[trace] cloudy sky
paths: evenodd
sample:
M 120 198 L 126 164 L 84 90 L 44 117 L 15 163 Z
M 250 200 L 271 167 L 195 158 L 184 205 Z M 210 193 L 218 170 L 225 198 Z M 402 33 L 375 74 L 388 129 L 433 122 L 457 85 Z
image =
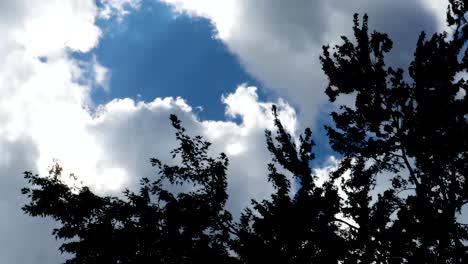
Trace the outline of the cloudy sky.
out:
M 44 174 L 55 159 L 69 172 L 73 172 L 97 192 L 105 194 L 118 192 L 124 187 L 133 187 L 140 177 L 155 174 L 148 161 L 150 157 L 168 158 L 168 152 L 174 145 L 174 136 L 168 120 L 169 113 L 177 114 L 191 133 L 203 135 L 214 143 L 214 151 L 225 151 L 231 159 L 229 175 L 229 207 L 235 211 L 247 205 L 250 198 L 261 198 L 271 190 L 266 181 L 266 164 L 270 158 L 264 145 L 263 130 L 272 126 L 271 105 L 278 104 L 281 118 L 291 133 L 297 133 L 307 125 L 315 130 L 319 160 L 314 164 L 324 172 L 335 161 L 323 135 L 322 124 L 328 120 L 328 107 L 323 91 L 327 82 L 317 61 L 323 44 L 336 43 L 341 35 L 350 33 L 352 13 L 369 13 L 371 28 L 389 33 L 396 43 L 389 62 L 396 65 L 405 65 L 411 57 L 418 33 L 422 30 L 433 32 L 444 28 L 445 0 L 254 0 L 20 0 L 0 0 L 0 140 L 0 263 L 59 263 L 63 258 L 57 251 L 58 244 L 50 234 L 53 223 L 46 219 L 32 219 L 22 214 L 20 208 L 25 201 L 18 192 L 25 183 L 21 172 L 28 170 Z

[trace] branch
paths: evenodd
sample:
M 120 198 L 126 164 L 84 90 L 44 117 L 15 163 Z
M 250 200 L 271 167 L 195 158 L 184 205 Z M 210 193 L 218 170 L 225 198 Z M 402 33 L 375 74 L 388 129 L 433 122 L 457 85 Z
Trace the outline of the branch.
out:
M 399 119 L 395 119 L 395 117 L 393 117 L 394 122 L 396 123 L 397 135 L 400 140 L 399 143 L 400 143 L 399 147 L 400 147 L 402 153 L 401 158 L 403 158 L 405 165 L 407 168 L 410 174 L 410 178 L 414 181 L 415 185 L 419 188 L 420 184 L 413 169 L 410 164 L 407 157 L 405 149 L 403 140 L 404 138 L 403 136 L 404 134 L 400 126 L 400 122 Z
M 407 168 L 410 174 L 411 179 L 414 181 L 416 186 L 419 187 L 420 184 L 413 169 L 410 164 L 406 155 L 406 152 L 403 146 L 401 146 L 402 156 L 402 157 Z
M 388 155 L 389 155 L 396 158 L 403 158 L 403 156 L 392 152 L 388 153 Z
M 359 230 L 359 227 L 353 225 L 349 223 L 348 222 L 341 219 L 339 219 L 335 217 L 334 220 L 335 221 L 340 222 L 347 225 L 348 226 L 356 230 Z

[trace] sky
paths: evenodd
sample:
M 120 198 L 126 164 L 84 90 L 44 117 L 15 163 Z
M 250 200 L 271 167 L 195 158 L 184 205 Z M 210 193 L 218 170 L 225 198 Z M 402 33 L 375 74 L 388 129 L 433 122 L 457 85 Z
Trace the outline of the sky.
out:
M 73 173 L 99 194 L 113 194 L 136 185 L 139 178 L 155 175 L 148 158 L 156 157 L 169 161 L 169 151 L 175 146 L 174 135 L 167 116 L 177 114 L 190 133 L 203 135 L 212 142 L 214 152 L 226 152 L 230 158 L 228 207 L 236 213 L 248 205 L 251 198 L 259 199 L 269 194 L 272 190 L 266 179 L 266 165 L 271 159 L 264 143 L 264 129 L 272 129 L 271 105 L 278 105 L 280 118 L 291 134 L 298 135 L 305 126 L 312 126 L 317 144 L 316 173 L 327 173 L 338 161 L 327 145 L 322 126 L 328 119 L 329 106 L 323 92 L 327 83 L 318 60 L 322 45 L 337 43 L 340 35 L 350 34 L 352 13 L 369 13 L 371 28 L 388 33 L 395 43 L 389 64 L 407 65 L 414 51 L 417 36 L 422 29 L 429 33 L 444 29 L 445 1 L 439 0 L 313 0 L 95 0 L 1 0 L 0 5 L 0 147 L 0 263 L 60 263 L 63 259 L 57 249 L 59 244 L 50 234 L 55 223 L 49 219 L 34 219 L 24 215 L 20 209 L 25 202 L 19 191 L 25 184 L 21 172 L 28 170 L 42 174 L 57 160 L 64 168 L 65 173 Z

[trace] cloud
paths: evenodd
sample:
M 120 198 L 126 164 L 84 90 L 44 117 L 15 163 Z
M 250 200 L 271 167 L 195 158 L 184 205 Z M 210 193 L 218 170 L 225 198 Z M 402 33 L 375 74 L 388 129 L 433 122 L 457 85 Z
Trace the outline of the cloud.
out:
M 105 91 L 109 92 L 110 88 L 109 87 L 109 82 L 110 76 L 109 70 L 98 62 L 95 56 L 94 55 L 92 62 L 92 70 L 94 77 L 94 81 L 98 86 L 103 88 Z
M 207 18 L 215 27 L 214 35 L 223 41 L 234 54 L 238 56 L 241 62 L 250 73 L 264 83 L 275 92 L 299 108 L 302 120 L 313 122 L 324 109 L 323 105 L 326 101 L 324 90 L 326 86 L 326 78 L 322 72 L 319 57 L 322 45 L 338 42 L 340 35 L 349 35 L 352 27 L 352 15 L 356 12 L 370 14 L 370 28 L 389 33 L 396 43 L 390 62 L 399 66 L 407 64 L 412 56 L 418 35 L 421 30 L 434 31 L 442 28 L 445 20 L 445 2 L 436 0 L 386 0 L 382 1 L 364 0 L 343 1 L 339 0 L 319 0 L 315 1 L 301 0 L 288 1 L 278 0 L 226 0 L 222 1 L 212 0 L 159 0 L 165 3 L 171 5 L 178 14 L 183 13 L 196 17 Z
M 29 54 L 39 56 L 53 55 L 58 52 L 62 51 L 64 47 L 77 51 L 86 52 L 95 46 L 101 31 L 94 23 L 95 19 L 96 7 L 93 1 L 87 1 L 71 0 L 67 1 L 51 0 L 46 4 L 37 2 L 23 1 L 5 1 L 8 2 L 19 2 L 14 4 L 17 8 L 15 9 L 21 19 L 17 19 L 10 24 L 8 30 L 8 38 L 15 41 L 18 46 L 23 49 Z M 4 13 L 12 10 L 3 9 Z
M 21 205 L 27 202 L 25 198 L 19 195 L 19 190 L 24 186 L 24 182 L 21 177 L 20 170 L 35 169 L 35 162 L 38 155 L 38 151 L 31 139 L 26 138 L 11 140 L 0 138 L 0 149 L 2 149 L 2 154 L 0 158 L 0 211 L 2 214 L 0 221 L 0 243 L 0 262 L 5 263 L 60 263 L 61 257 L 56 253 L 59 246 L 51 234 L 53 223 L 45 219 L 32 219 L 31 217 L 24 215 L 20 209 Z
M 176 145 L 173 128 L 169 124 L 169 114 L 176 114 L 181 120 L 191 135 L 202 135 L 213 144 L 213 154 L 224 152 L 229 155 L 230 163 L 228 174 L 230 199 L 228 203 L 230 209 L 238 213 L 249 204 L 251 198 L 263 198 L 272 191 L 272 187 L 267 182 L 267 163 L 271 161 L 270 155 L 267 150 L 264 135 L 264 129 L 273 129 L 273 117 L 271 113 L 272 102 L 259 102 L 255 87 L 239 86 L 234 93 L 223 97 L 227 115 L 238 118 L 240 122 L 227 121 L 199 120 L 197 116 L 182 98 L 158 98 L 151 102 L 136 102 L 131 99 L 116 99 L 100 107 L 97 116 L 88 127 L 89 133 L 94 136 L 99 148 L 105 153 L 112 153 L 102 157 L 95 167 L 100 168 L 110 167 L 114 164 L 119 164 L 121 170 L 126 172 L 126 186 L 135 186 L 140 177 L 150 177 L 156 175 L 154 170 L 149 163 L 149 158 L 155 156 L 167 162 L 171 162 L 169 153 Z M 294 133 L 297 121 L 294 109 L 283 101 L 274 102 L 278 107 L 278 112 L 289 132 Z
M 80 82 L 83 77 L 84 71 L 80 64 L 71 58 L 71 52 L 87 52 L 96 46 L 101 35 L 101 30 L 95 25 L 99 10 L 94 0 L 52 0 L 46 1 L 6 0 L 0 2 L 0 33 L 2 37 L 0 44 L 0 120 L 0 148 L 2 152 L 0 159 L 0 208 L 2 215 L 0 226 L 0 263 L 59 263 L 62 258 L 58 253 L 58 244 L 51 234 L 53 223 L 48 219 L 33 219 L 23 214 L 20 208 L 26 202 L 19 192 L 25 183 L 21 176 L 24 169 L 43 173 L 55 158 L 60 158 L 73 167 L 79 167 L 84 175 L 95 170 L 93 160 L 103 154 L 95 145 L 95 139 L 86 129 L 85 124 L 90 123 L 93 119 L 88 110 L 92 105 L 89 95 L 91 87 Z M 110 167 L 102 170 L 104 176 L 118 172 L 118 168 Z M 97 184 L 104 180 L 95 179 Z
M 192 108 L 181 98 L 158 98 L 150 102 L 135 101 L 130 99 L 116 99 L 104 105 L 96 107 L 89 96 L 96 84 L 105 85 L 108 72 L 94 59 L 84 63 L 73 59 L 72 52 L 88 52 L 98 44 L 102 32 L 96 25 L 96 20 L 107 6 L 112 6 L 116 13 L 108 18 L 124 14 L 119 8 L 128 8 L 132 4 L 120 5 L 113 1 L 103 1 L 98 8 L 93 1 L 73 0 L 49 1 L 47 5 L 23 1 L 1 1 L 0 16 L 0 32 L 3 37 L 0 47 L 0 107 L 0 146 L 2 153 L 0 160 L 0 206 L 3 214 L 0 225 L 0 263 L 59 263 L 62 259 L 58 252 L 59 243 L 50 235 L 54 224 L 50 219 L 34 219 L 24 215 L 20 209 L 25 202 L 19 191 L 25 183 L 21 176 L 23 171 L 28 170 L 44 174 L 55 158 L 63 165 L 66 173 L 74 173 L 79 179 L 99 193 L 117 193 L 124 187 L 134 187 L 139 178 L 145 176 L 152 177 L 155 173 L 148 160 L 155 156 L 169 161 L 169 152 L 175 145 L 175 138 L 168 117 L 172 113 L 179 115 L 190 133 L 203 135 L 213 143 L 213 152 L 225 151 L 231 155 L 231 164 L 229 174 L 229 208 L 237 212 L 249 204 L 251 198 L 262 198 L 271 191 L 271 187 L 266 181 L 266 164 L 270 159 L 264 143 L 264 128 L 272 128 L 271 102 L 260 102 L 254 87 L 240 86 L 234 93 L 223 96 L 229 121 L 200 120 Z M 294 132 L 296 124 L 296 115 L 291 106 L 281 100 L 276 102 L 287 128 Z
M 116 17 L 118 21 L 120 21 L 133 10 L 136 9 L 140 8 L 141 2 L 141 0 L 100 0 L 102 7 L 99 12 L 99 17 L 105 19 L 109 19 L 113 17 Z

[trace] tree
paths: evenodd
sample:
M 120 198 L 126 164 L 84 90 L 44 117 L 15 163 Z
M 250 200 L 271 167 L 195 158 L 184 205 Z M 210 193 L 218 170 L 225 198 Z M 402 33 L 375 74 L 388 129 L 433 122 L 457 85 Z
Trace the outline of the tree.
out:
M 277 129 L 276 136 L 273 136 L 272 131 L 266 131 L 267 146 L 273 157 L 273 162 L 268 165 L 269 173 L 268 178 L 276 190 L 269 200 L 253 201 L 253 210 L 247 209 L 242 216 L 235 249 L 243 263 L 337 263 L 344 253 L 345 248 L 343 238 L 339 236 L 336 215 L 340 210 L 340 198 L 334 185 L 326 183 L 322 186 L 318 186 L 310 168 L 310 161 L 314 159 L 312 149 L 314 145 L 310 129 L 305 130 L 304 135 L 300 137 L 298 147 L 294 142 L 290 134 L 286 132 L 277 115 L 275 106 L 273 110 L 275 124 Z M 291 181 L 285 173 L 280 172 L 275 164 L 282 166 L 282 169 L 292 176 L 292 181 L 300 186 L 295 192 L 291 192 Z
M 223 153 L 217 158 L 208 157 L 209 144 L 199 136 L 191 138 L 175 116 L 171 116 L 172 125 L 176 130 L 176 138 L 180 146 L 172 151 L 173 157 L 181 158 L 181 165 L 170 166 L 157 159 L 151 159 L 151 164 L 159 170 L 159 176 L 156 180 L 142 179 L 138 193 L 125 190 L 123 198 L 107 196 L 103 197 L 95 195 L 88 187 L 78 188 L 65 184 L 61 175 L 62 169 L 57 165 L 52 167 L 49 177 L 41 177 L 26 171 L 25 176 L 32 187 L 21 190 L 30 198 L 30 203 L 24 206 L 23 210 L 31 216 L 51 217 L 61 225 L 52 232 L 56 238 L 66 241 L 59 249 L 74 256 L 65 263 L 206 263 L 206 256 L 218 263 L 231 263 L 235 260 L 227 253 L 232 217 L 224 208 L 227 197 L 226 190 L 226 169 L 228 165 L 228 159 Z M 164 180 L 173 185 L 191 185 L 190 191 L 175 194 L 165 189 Z
M 409 76 L 405 76 L 402 69 L 393 69 L 385 64 L 385 54 L 391 50 L 393 44 L 387 35 L 378 32 L 368 33 L 368 19 L 365 15 L 361 26 L 356 14 L 354 20 L 355 43 L 343 36 L 343 44 L 337 46 L 330 53 L 330 47 L 325 46 L 321 61 L 329 82 L 326 92 L 333 103 L 339 95 L 351 94 L 355 95 L 354 106 L 343 105 L 331 114 L 336 127 L 326 127 L 330 142 L 334 150 L 343 155 L 343 161 L 335 177 L 347 170 L 351 170 L 351 178 L 343 183 L 349 197 L 343 212 L 358 223 L 359 229 L 351 230 L 351 243 L 355 242 L 355 250 L 349 250 L 349 258 L 370 262 L 386 263 L 390 261 L 416 263 L 462 263 L 467 261 L 467 248 L 468 230 L 466 224 L 457 222 L 457 214 L 468 201 L 467 167 L 468 133 L 468 104 L 465 96 L 459 96 L 460 91 L 468 89 L 466 81 L 457 77 L 467 69 L 468 60 L 464 47 L 467 38 L 464 1 L 450 1 L 447 21 L 454 29 L 454 34 L 437 33 L 427 40 L 425 32 L 420 34 L 414 58 L 408 70 Z M 374 189 L 376 177 L 388 177 L 392 182 L 392 187 L 379 197 L 376 203 L 371 204 L 371 193 Z

